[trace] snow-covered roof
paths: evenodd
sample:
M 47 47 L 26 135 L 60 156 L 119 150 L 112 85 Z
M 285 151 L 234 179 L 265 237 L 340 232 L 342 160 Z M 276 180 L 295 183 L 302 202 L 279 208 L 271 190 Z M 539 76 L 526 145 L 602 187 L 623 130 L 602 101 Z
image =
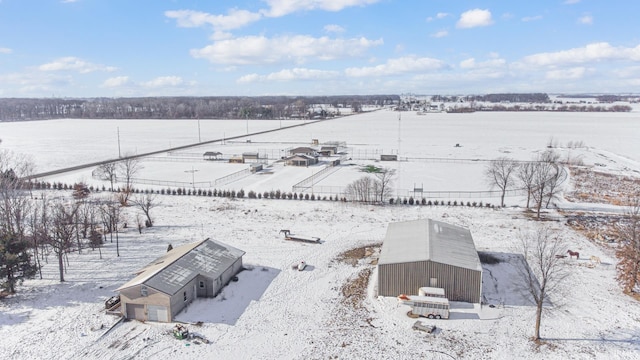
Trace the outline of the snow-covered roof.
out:
M 315 159 L 314 157 L 304 154 L 297 154 L 286 158 L 286 160 L 311 160 Z
M 389 264 L 422 261 L 432 261 L 478 271 L 482 271 L 481 264 L 470 231 L 467 229 L 431 219 L 422 219 L 410 221 L 389 223 L 385 236 L 378 264 Z
M 289 150 L 289 153 L 294 154 L 307 154 L 316 152 L 317 151 L 313 148 L 309 147 L 297 147 Z
M 213 279 L 217 278 L 239 258 L 243 256 L 245 252 L 225 244 L 210 239 L 206 239 L 201 241 L 176 247 L 140 270 L 137 276 L 116 290 L 120 290 L 143 284 L 170 295 L 174 294 L 197 276 L 201 275 Z

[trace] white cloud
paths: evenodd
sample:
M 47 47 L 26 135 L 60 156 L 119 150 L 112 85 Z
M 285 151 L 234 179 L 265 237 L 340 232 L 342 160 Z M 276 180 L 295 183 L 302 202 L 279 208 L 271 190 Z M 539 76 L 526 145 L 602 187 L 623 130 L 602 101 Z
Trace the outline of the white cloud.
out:
M 239 83 L 248 83 L 262 81 L 262 82 L 269 81 L 282 81 L 305 80 L 321 80 L 330 79 L 338 77 L 340 73 L 336 71 L 321 70 L 302 68 L 295 68 L 291 69 L 286 69 L 266 75 L 250 74 L 243 76 L 236 81 Z
M 435 17 L 428 17 L 427 20 L 428 22 L 432 21 L 436 19 L 442 19 L 447 17 L 451 15 L 449 13 L 439 12 L 441 13 L 437 13 Z
M 162 77 L 158 77 L 150 81 L 141 83 L 142 86 L 149 88 L 171 87 L 180 85 L 184 82 L 182 78 L 177 76 L 164 76 Z
M 534 54 L 523 58 L 523 62 L 528 65 L 539 66 L 557 66 L 569 64 L 576 64 L 592 62 L 597 62 L 607 60 L 617 60 L 640 61 L 640 45 L 633 48 L 619 47 L 614 47 L 605 42 L 588 44 L 584 47 L 555 52 Z
M 165 11 L 165 17 L 176 19 L 178 27 L 198 27 L 206 25 L 209 25 L 213 27 L 215 31 L 220 31 L 236 29 L 261 19 L 262 15 L 260 13 L 256 13 L 245 10 L 233 9 L 228 11 L 227 15 L 216 15 L 198 11 L 188 10 L 181 10 Z
M 543 17 L 541 15 L 537 15 L 535 16 L 530 16 L 524 17 L 521 19 L 523 22 L 527 22 L 541 20 Z
M 61 3 L 74 3 L 80 1 L 78 0 L 62 0 Z
M 575 80 L 583 78 L 587 73 L 588 69 L 584 67 L 573 67 L 575 68 L 563 69 L 551 70 L 546 72 L 545 78 L 549 80 Z
M 60 58 L 50 63 L 47 63 L 39 66 L 38 69 L 42 71 L 76 71 L 80 73 L 88 73 L 96 71 L 104 71 L 111 72 L 117 70 L 117 68 L 109 66 L 98 64 L 94 64 L 75 57 L 63 57 L 65 58 Z
M 441 61 L 436 59 L 430 58 L 403 57 L 401 58 L 389 59 L 386 63 L 375 66 L 355 68 L 348 68 L 344 71 L 347 76 L 353 77 L 384 76 L 393 75 L 406 73 L 437 70 L 445 67 L 445 64 Z
M 579 3 L 582 0 L 565 0 L 564 3 L 565 4 L 570 5 Z
M 624 79 L 629 79 L 634 78 L 640 80 L 640 66 L 630 66 L 628 67 L 620 68 L 616 68 L 612 70 L 612 72 L 616 77 Z
M 117 77 L 113 77 L 108 79 L 103 82 L 102 87 L 109 88 L 119 87 L 125 85 L 130 82 L 129 81 L 129 77 L 127 76 L 119 76 Z
M 440 38 L 448 36 L 448 31 L 446 30 L 441 30 L 434 33 L 430 35 L 430 36 L 434 38 Z
M 371 40 L 364 38 L 340 39 L 333 39 L 326 37 L 314 37 L 302 35 L 269 38 L 262 36 L 249 36 L 217 41 L 212 44 L 201 49 L 191 49 L 191 55 L 196 58 L 204 58 L 214 63 L 244 65 L 249 64 L 282 63 L 286 62 L 303 63 L 310 59 L 319 60 L 330 60 L 348 57 L 360 56 L 367 49 L 383 44 L 383 39 Z
M 593 23 L 593 17 L 590 15 L 584 15 L 578 19 L 578 23 L 586 25 L 592 25 Z
M 0 54 L 10 54 L 14 51 L 12 49 L 8 48 L 1 48 L 0 46 Z
M 241 77 L 236 81 L 239 83 L 248 83 L 257 82 L 261 79 L 259 74 L 258 74 L 252 73 L 254 74 L 248 74 Z
M 474 58 L 470 58 L 460 62 L 459 66 L 463 69 L 474 68 L 475 66 L 475 60 Z
M 345 29 L 341 26 L 334 24 L 329 24 L 325 26 L 324 27 L 324 31 L 328 33 L 341 33 L 345 31 Z
M 265 16 L 272 17 L 280 17 L 292 13 L 301 11 L 322 10 L 336 12 L 349 7 L 370 5 L 379 1 L 380 0 L 264 0 L 269 6 L 269 10 L 263 10 L 262 12 Z
M 69 86 L 72 82 L 71 76 L 65 75 L 60 75 L 56 73 L 28 72 L 30 73 L 20 73 L 0 74 L 0 81 L 4 86 L 13 85 L 18 93 L 30 95 L 34 93 L 46 94 L 50 94 L 63 87 Z
M 507 64 L 505 59 L 498 58 L 494 58 L 483 62 L 476 62 L 475 58 L 470 58 L 460 62 L 459 66 L 463 69 L 477 69 L 498 68 L 503 67 Z
M 492 15 L 489 10 L 478 9 L 474 9 L 462 13 L 456 25 L 457 28 L 472 28 L 476 27 L 487 26 L 493 24 Z

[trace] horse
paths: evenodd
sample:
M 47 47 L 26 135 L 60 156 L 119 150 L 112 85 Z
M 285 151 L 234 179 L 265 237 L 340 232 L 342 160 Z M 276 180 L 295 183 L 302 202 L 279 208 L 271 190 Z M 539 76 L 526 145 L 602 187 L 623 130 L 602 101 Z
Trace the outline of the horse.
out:
M 571 251 L 573 250 L 568 250 L 567 253 L 568 253 L 570 258 L 572 258 L 574 256 L 577 258 L 575 259 L 579 259 L 579 252 L 575 251 L 577 252 Z
M 601 264 L 601 261 L 599 257 L 597 256 L 591 256 L 590 258 L 591 262 L 595 263 L 596 264 Z

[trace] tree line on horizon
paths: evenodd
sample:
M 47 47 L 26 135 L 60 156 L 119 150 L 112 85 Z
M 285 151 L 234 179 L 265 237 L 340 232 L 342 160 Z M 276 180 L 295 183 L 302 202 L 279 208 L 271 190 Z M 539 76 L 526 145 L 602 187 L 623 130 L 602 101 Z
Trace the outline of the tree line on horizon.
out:
M 327 105 L 337 109 L 348 108 L 353 112 L 361 112 L 363 106 L 381 106 L 398 104 L 401 98 L 397 95 L 337 95 L 333 96 L 276 96 L 242 97 L 237 96 L 221 97 L 149 97 L 127 98 L 79 98 L 73 99 L 51 98 L 0 98 L 0 121 L 44 120 L 73 118 L 78 119 L 257 119 L 324 118 L 336 115 L 317 105 Z

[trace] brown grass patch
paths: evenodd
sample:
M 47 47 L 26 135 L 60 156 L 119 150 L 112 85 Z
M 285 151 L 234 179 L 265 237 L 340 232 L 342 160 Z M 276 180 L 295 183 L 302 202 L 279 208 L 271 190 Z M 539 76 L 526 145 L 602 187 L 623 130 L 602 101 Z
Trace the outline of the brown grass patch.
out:
M 352 308 L 357 309 L 362 308 L 363 301 L 366 297 L 366 291 L 371 273 L 372 273 L 372 268 L 367 268 L 362 270 L 354 277 L 350 279 L 342 286 L 341 291 L 343 296 L 342 303 Z
M 574 191 L 565 194 L 566 200 L 577 202 L 602 203 L 623 206 L 630 205 L 629 199 L 631 195 L 637 193 L 640 188 L 640 178 L 627 176 L 617 175 L 599 172 L 589 168 L 570 166 L 571 178 Z
M 381 244 L 379 242 L 378 244 L 368 245 L 356 248 L 351 249 L 339 254 L 335 259 L 336 261 L 346 263 L 356 267 L 361 260 L 371 256 L 380 248 Z

